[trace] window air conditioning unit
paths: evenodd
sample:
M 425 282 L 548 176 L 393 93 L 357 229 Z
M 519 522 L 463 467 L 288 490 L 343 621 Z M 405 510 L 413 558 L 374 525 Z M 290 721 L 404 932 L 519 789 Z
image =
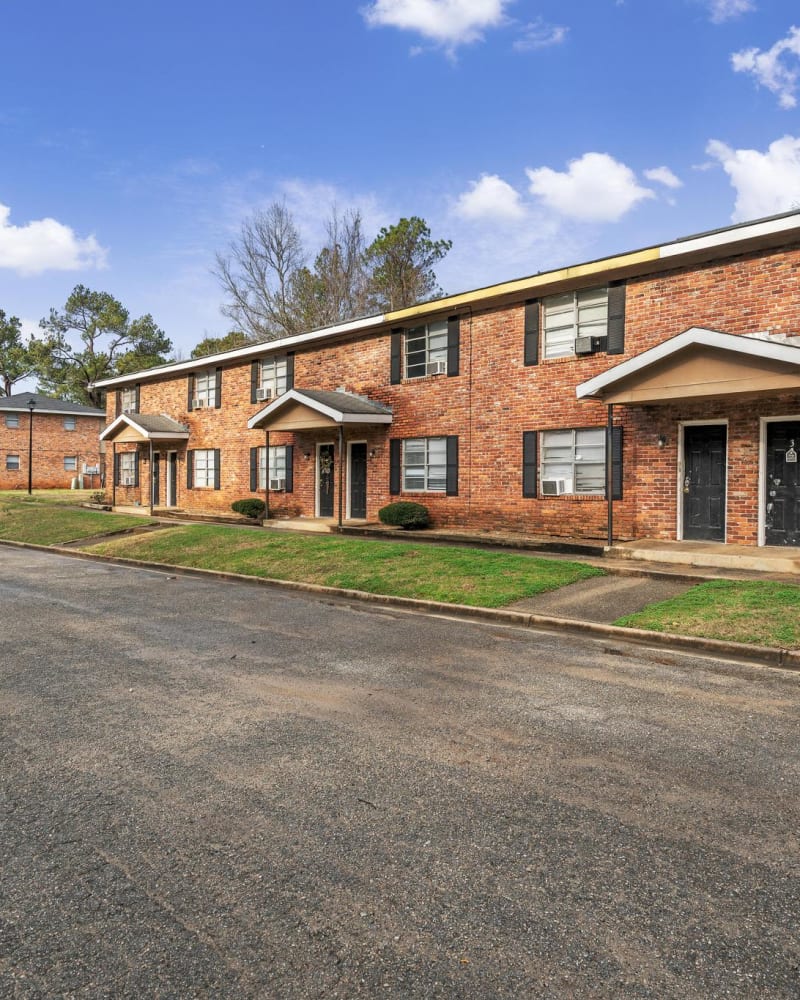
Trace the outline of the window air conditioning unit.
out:
M 592 354 L 594 351 L 592 342 L 594 338 L 587 336 L 584 336 L 575 338 L 575 343 L 574 350 L 576 355 L 585 355 Z
M 99 475 L 100 471 L 99 465 L 91 465 L 83 464 L 83 475 Z
M 128 487 L 134 486 L 135 480 L 133 476 L 124 476 L 121 480 L 121 485 Z
M 203 398 L 196 398 L 192 400 L 192 410 L 204 408 L 206 407 L 206 400 Z
M 273 389 L 270 387 L 261 387 L 256 389 L 256 399 L 259 401 L 270 400 L 273 396 Z
M 603 335 L 604 336 L 591 336 L 593 354 L 607 349 L 607 336 Z
M 447 370 L 447 362 L 443 360 L 428 362 L 425 372 L 429 375 L 437 375 L 446 374 Z
M 285 490 L 285 486 L 286 482 L 285 478 L 271 478 L 269 481 L 269 487 L 270 491 L 281 491 Z
M 543 496 L 559 496 L 571 492 L 572 486 L 571 480 L 563 478 L 547 478 L 541 480 L 541 491 Z

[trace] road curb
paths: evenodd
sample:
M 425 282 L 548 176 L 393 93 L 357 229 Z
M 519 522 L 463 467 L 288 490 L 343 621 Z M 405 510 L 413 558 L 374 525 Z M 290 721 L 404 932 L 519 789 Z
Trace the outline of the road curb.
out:
M 96 554 L 59 546 L 49 546 L 0 539 L 0 546 L 55 553 L 66 557 L 181 575 L 283 589 L 409 611 L 551 632 L 558 632 L 612 640 L 629 644 L 667 647 L 678 651 L 699 653 L 738 662 L 796 671 L 800 671 L 800 650 L 756 646 L 740 643 L 628 628 L 605 624 L 498 609 L 485 608 L 364 592 L 309 583 L 251 576 L 237 573 Z

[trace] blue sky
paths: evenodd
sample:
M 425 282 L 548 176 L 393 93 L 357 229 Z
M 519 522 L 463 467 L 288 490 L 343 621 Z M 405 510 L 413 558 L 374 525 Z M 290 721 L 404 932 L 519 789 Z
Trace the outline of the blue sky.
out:
M 150 311 L 184 356 L 202 337 L 227 332 L 211 264 L 253 210 L 285 197 L 312 252 L 332 206 L 361 209 L 368 238 L 403 215 L 423 215 L 435 236 L 453 239 L 453 250 L 437 270 L 444 291 L 456 292 L 800 206 L 800 7 L 785 0 L 359 0 L 260 2 L 57 0 L 1 0 L 4 57 L 0 63 L 0 308 L 21 317 L 29 331 L 79 283 L 117 295 L 135 316 Z

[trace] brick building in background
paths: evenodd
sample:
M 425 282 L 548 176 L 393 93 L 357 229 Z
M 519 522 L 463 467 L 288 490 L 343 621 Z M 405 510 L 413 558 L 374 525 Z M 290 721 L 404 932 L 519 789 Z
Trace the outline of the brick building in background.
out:
M 227 512 L 233 499 L 264 495 L 273 514 L 376 520 L 378 508 L 396 498 L 424 502 L 436 524 L 579 537 L 649 537 L 800 546 L 800 340 L 800 213 L 791 213 L 550 272 L 287 338 L 98 382 L 108 393 L 107 425 L 102 436 L 114 454 L 114 502 Z
M 33 488 L 69 488 L 75 478 L 82 479 L 87 489 L 101 486 L 102 458 L 99 436 L 104 424 L 105 411 L 79 404 L 52 398 L 39 393 L 24 392 L 0 398 L 0 489 L 26 489 L 29 481 L 29 452 L 33 455 L 30 469 Z

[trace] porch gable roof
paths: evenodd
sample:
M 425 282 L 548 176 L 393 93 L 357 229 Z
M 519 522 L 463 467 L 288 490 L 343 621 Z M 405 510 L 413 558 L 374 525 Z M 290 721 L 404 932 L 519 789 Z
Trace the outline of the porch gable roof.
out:
M 159 440 L 163 441 L 178 440 L 188 440 L 190 431 L 188 427 L 163 414 L 124 413 L 119 416 L 100 433 L 100 441 L 121 439 L 122 434 L 129 440 Z
M 754 336 L 729 334 L 703 328 L 693 327 L 578 385 L 576 391 L 577 399 L 596 399 L 607 403 L 642 404 L 733 395 L 762 394 L 800 390 L 800 347 Z
M 368 425 L 373 424 L 391 424 L 393 418 L 391 408 L 363 397 L 340 391 L 309 390 L 293 388 L 282 394 L 248 420 L 248 428 L 268 430 L 279 424 L 281 430 L 297 430 L 348 424 Z

